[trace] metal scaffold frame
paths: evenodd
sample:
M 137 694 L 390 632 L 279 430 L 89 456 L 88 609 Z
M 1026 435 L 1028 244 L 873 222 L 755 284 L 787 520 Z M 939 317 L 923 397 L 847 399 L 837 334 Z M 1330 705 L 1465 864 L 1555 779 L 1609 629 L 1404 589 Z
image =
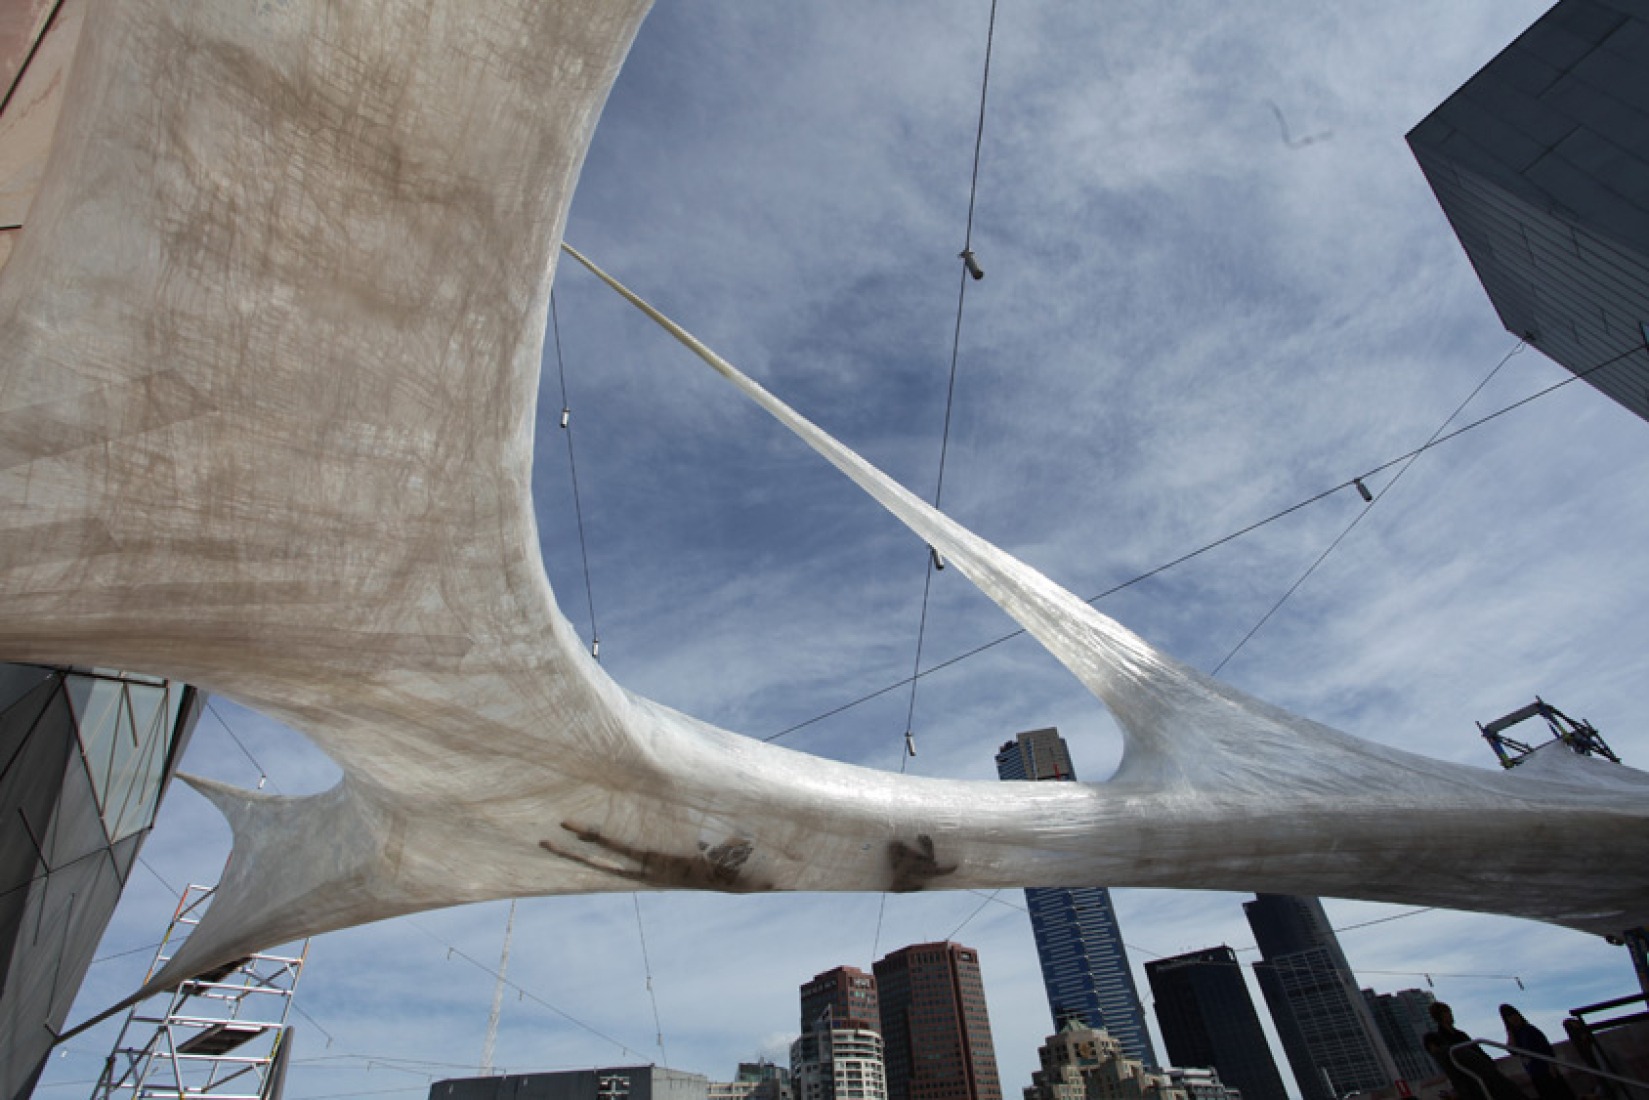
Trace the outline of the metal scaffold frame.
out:
M 163 1098 L 213 1097 L 222 1100 L 278 1100 L 290 1049 L 291 1030 L 286 1021 L 308 949 L 307 939 L 297 956 L 257 953 L 207 972 L 131 1008 L 93 1094 L 93 1100 L 159 1100 Z M 187 886 L 144 980 L 156 973 L 174 955 L 203 914 L 216 887 Z

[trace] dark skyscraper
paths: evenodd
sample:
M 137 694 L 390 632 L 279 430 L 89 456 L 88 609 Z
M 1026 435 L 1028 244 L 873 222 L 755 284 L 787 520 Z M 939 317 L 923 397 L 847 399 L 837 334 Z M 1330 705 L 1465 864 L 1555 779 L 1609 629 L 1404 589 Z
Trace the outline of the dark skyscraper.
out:
M 1333 1100 L 1350 1092 L 1386 1086 L 1400 1075 L 1382 1040 L 1318 898 L 1261 893 L 1243 906 L 1263 958 L 1253 965 L 1304 1100 Z
M 1155 1003 L 1155 1010 L 1169 1060 L 1177 1066 L 1215 1068 L 1222 1083 L 1240 1090 L 1244 1100 L 1286 1100 L 1285 1088 L 1267 1042 L 1234 951 L 1226 945 L 1145 963 L 1145 968 Z
M 1437 1072 L 1436 1065 L 1424 1049 L 1423 1038 L 1434 1026 L 1428 1011 L 1435 998 L 1431 993 L 1418 989 L 1409 989 L 1390 994 L 1364 989 L 1362 995 L 1372 1014 L 1381 1035 L 1403 1078 L 1412 1084 L 1424 1080 Z
M 895 951 L 874 964 L 885 1054 L 888 1100 L 1002 1100 L 977 951 L 954 942 L 917 944 Z
M 1105 887 L 1033 888 L 1025 892 L 1055 1030 L 1072 1018 L 1092 1028 L 1103 1029 L 1120 1042 L 1126 1055 L 1151 1067 L 1157 1063 L 1110 895 Z M 1067 747 L 1055 728 L 1026 731 L 1004 745 L 995 758 L 1000 780 L 1075 780 Z

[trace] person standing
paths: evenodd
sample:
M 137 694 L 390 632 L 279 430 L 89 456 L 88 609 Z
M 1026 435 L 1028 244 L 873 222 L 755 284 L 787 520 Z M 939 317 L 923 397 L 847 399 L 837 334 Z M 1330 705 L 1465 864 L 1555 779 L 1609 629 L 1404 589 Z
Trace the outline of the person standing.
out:
M 1499 1011 L 1506 1028 L 1507 1045 L 1549 1058 L 1553 1057 L 1553 1048 L 1543 1032 L 1532 1024 L 1513 1005 L 1501 1004 Z M 1520 1056 L 1520 1060 L 1535 1088 L 1539 1100 L 1575 1100 L 1574 1093 L 1557 1066 L 1541 1058 Z
M 1471 1041 L 1471 1037 L 1455 1027 L 1452 1010 L 1446 1003 L 1438 1001 L 1431 1004 L 1428 1010 L 1437 1028 L 1423 1037 L 1424 1047 L 1449 1079 L 1457 1100 L 1528 1100 L 1527 1096 L 1499 1071 L 1490 1057 Z

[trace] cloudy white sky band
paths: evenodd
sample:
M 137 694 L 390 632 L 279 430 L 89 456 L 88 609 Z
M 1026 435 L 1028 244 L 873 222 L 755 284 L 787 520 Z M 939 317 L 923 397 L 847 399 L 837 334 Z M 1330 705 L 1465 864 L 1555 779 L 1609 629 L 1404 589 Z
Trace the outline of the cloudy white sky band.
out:
M 1544 9 L 1524 0 L 1419 6 L 1280 0 L 1243 4 L 1117 2 L 1000 4 L 973 242 L 988 277 L 968 287 L 943 502 L 950 515 L 1088 597 L 1418 447 L 1512 348 L 1404 145 L 1401 135 Z M 567 227 L 569 239 L 783 399 L 924 496 L 936 476 L 989 3 L 754 5 L 662 2 L 647 21 L 600 124 Z M 870 501 L 592 278 L 564 263 L 555 288 L 603 663 L 626 687 L 753 737 L 773 734 L 911 674 L 926 551 Z M 1576 383 L 1422 455 L 1306 583 L 1220 673 L 1246 691 L 1349 732 L 1444 759 L 1492 765 L 1474 726 L 1540 696 L 1597 724 L 1628 763 L 1649 763 L 1641 727 L 1645 606 L 1639 550 L 1649 539 L 1649 426 Z M 888 897 L 864 896 L 640 896 L 667 1061 L 720 1079 L 757 1054 L 780 1059 L 796 1025 L 796 987 L 817 971 L 951 933 L 981 905 L 977 894 Z M 326 935 L 310 947 L 290 1097 L 424 1094 L 429 1079 L 468 1073 L 479 1061 L 495 980 L 463 955 L 496 966 L 507 907 L 496 903 Z M 518 912 L 507 994 L 494 1064 L 518 1072 L 661 1058 L 630 896 L 526 900 Z M 1342 943 L 1368 986 L 1433 986 L 1481 1034 L 1507 999 L 1549 1029 L 1567 1008 L 1631 990 L 1625 953 L 1577 933 L 1480 915 L 1432 912 L 1346 932 Z M 1349 489 L 1102 601 L 1099 607 L 1197 668 L 1213 669 L 1364 506 Z M 916 774 L 991 778 L 994 749 L 1018 730 L 1057 723 L 1088 780 L 1109 774 L 1121 745 L 1102 708 L 1025 637 L 923 678 L 915 700 Z M 958 937 L 981 950 L 1004 1089 L 1023 1088 L 1049 1024 L 1028 924 L 1011 892 L 978 911 Z M 110 955 L 155 942 L 174 903 L 166 884 L 214 880 L 228 849 L 227 830 L 201 798 L 175 789 L 103 950 Z M 589 635 L 553 345 L 548 345 L 534 483 L 546 562 L 563 609 Z M 1118 891 L 1118 908 L 1136 969 L 1153 954 L 1251 942 L 1236 894 Z M 783 743 L 830 757 L 898 769 L 910 697 L 900 689 L 794 732 Z M 1008 633 L 1013 625 L 951 570 L 933 578 L 924 653 L 928 666 Z M 215 705 L 283 792 L 321 790 L 337 772 L 296 736 L 221 699 Z M 1532 349 L 1513 356 L 1459 416 L 1470 421 L 1564 378 Z M 40 1097 L 85 1095 L 113 1039 L 107 1027 L 78 1038 L 51 1064 Z M 185 767 L 251 786 L 258 771 L 209 714 Z M 129 993 L 148 961 L 142 952 L 95 966 L 73 1019 Z M 1353 925 L 1403 910 L 1330 900 L 1334 921 Z M 1293 136 L 1330 134 L 1304 148 L 1285 144 L 1273 103 Z

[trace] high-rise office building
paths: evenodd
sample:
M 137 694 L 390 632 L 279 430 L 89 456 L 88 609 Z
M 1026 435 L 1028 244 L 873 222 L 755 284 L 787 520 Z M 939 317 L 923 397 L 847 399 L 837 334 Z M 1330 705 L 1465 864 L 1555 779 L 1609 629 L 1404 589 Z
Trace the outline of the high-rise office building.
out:
M 1225 945 L 1152 961 L 1145 964 L 1158 1022 L 1169 1060 L 1179 1066 L 1215 1068 L 1223 1084 L 1239 1090 L 1245 1100 L 1286 1100 L 1286 1090 L 1263 1031 L 1235 952 Z
M 1649 420 L 1649 102 L 1644 74 L 1649 68 L 1649 12 L 1639 0 L 1561 0 L 1410 132 L 1407 141 L 1505 327 L 1637 415 Z
M 1397 1080 L 1400 1074 L 1384 1044 L 1318 898 L 1260 893 L 1243 906 L 1263 959 L 1253 965 L 1303 1100 L 1335 1100 L 1351 1092 L 1383 1087 Z
M 885 1043 L 888 1094 L 891 1100 L 998 1100 L 1002 1098 L 977 951 L 957 943 L 940 942 L 913 945 L 891 953 L 874 964 L 882 1033 Z
M 0 665 L 0 1100 L 27 1097 L 33 1089 L 154 820 L 155 814 L 199 715 L 204 697 L 188 686 L 147 676 L 95 669 Z
M 851 966 L 840 966 L 817 975 L 800 987 L 800 1035 L 791 1047 L 791 1079 L 796 1100 L 887 1100 L 887 1087 L 875 977 Z
M 1118 1040 L 1127 1056 L 1150 1066 L 1158 1064 L 1108 888 L 1096 886 L 1080 888 L 1030 888 L 1025 893 L 1054 1028 L 1073 1018 L 1094 1029 L 1102 1029 Z M 1073 781 L 1075 777 L 1067 747 L 1055 728 L 1023 732 L 1002 746 L 995 759 L 1000 780 Z
M 1424 1036 L 1434 1028 L 1429 1012 L 1435 996 L 1426 990 L 1408 989 L 1393 993 L 1376 993 L 1371 989 L 1363 989 L 1362 995 L 1372 1014 L 1379 1032 L 1403 1079 L 1412 1085 L 1435 1075 L 1439 1070 L 1424 1047 Z

